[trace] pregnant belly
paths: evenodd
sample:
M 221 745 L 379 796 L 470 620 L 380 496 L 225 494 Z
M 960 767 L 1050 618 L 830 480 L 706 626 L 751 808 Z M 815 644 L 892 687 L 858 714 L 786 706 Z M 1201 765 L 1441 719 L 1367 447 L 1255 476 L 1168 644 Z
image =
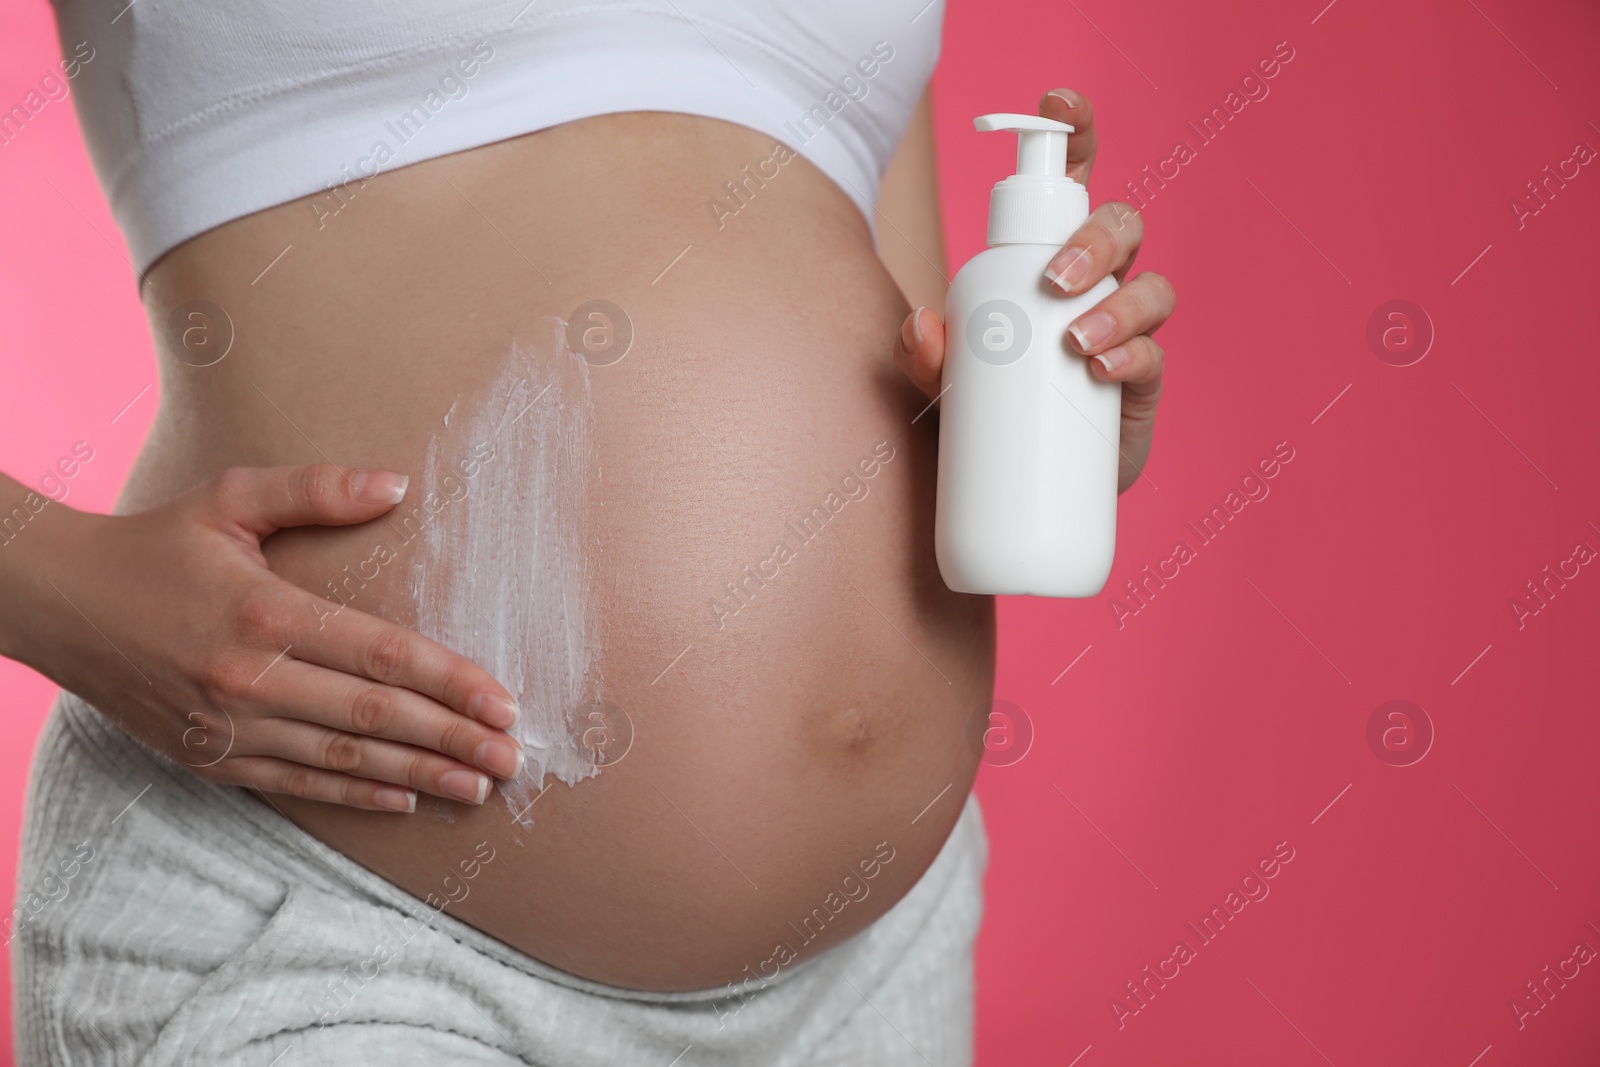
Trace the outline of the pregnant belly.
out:
M 592 119 L 382 175 L 339 197 L 294 202 L 229 224 L 182 246 L 152 270 L 143 293 L 163 354 L 163 410 L 122 504 L 140 508 L 228 465 L 333 461 L 412 473 L 409 497 L 387 519 L 358 528 L 288 530 L 267 544 L 276 571 L 327 598 L 327 611 L 363 610 L 403 621 L 484 664 L 521 700 L 528 769 L 478 808 L 426 799 L 410 817 L 357 812 L 274 796 L 283 812 L 322 841 L 516 948 L 586 978 L 642 989 L 707 988 L 811 954 L 863 928 L 908 891 L 947 837 L 974 774 L 993 665 L 992 603 L 946 591 L 932 562 L 933 427 L 918 396 L 893 370 L 889 348 L 906 308 L 850 201 L 804 160 L 789 160 L 732 215 L 708 206 L 743 169 L 773 158 L 772 141 L 741 127 L 685 116 L 637 114 Z M 232 345 L 219 363 L 195 357 L 171 324 L 202 305 Z

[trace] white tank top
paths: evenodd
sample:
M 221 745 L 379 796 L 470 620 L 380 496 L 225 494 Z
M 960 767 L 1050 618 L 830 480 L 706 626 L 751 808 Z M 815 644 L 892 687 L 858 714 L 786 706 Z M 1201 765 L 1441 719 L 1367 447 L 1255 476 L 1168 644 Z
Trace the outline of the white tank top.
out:
M 55 0 L 64 55 L 86 42 L 94 54 L 73 80 L 77 110 L 93 162 L 139 273 L 174 246 L 225 221 L 398 167 L 594 115 L 634 111 L 677 111 L 735 122 L 778 139 L 814 163 L 849 195 L 871 224 L 879 181 L 939 56 L 943 0 L 878 3 L 848 0 L 333 0 Z

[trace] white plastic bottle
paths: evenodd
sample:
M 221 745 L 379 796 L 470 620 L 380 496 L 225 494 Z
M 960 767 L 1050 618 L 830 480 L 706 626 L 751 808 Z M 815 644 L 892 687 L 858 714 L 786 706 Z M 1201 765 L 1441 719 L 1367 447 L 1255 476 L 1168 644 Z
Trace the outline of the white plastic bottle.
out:
M 1017 173 L 995 185 L 991 195 L 987 248 L 965 264 L 951 283 L 946 304 L 946 357 L 943 365 L 935 539 L 937 560 L 946 585 L 959 592 L 1067 597 L 1096 596 L 1109 576 L 1114 552 L 1122 385 L 1094 379 L 1086 357 L 1067 347 L 1067 326 L 1117 287 L 1109 276 L 1078 297 L 1065 297 L 1045 276 L 1047 265 L 1089 214 L 1087 191 L 1065 175 L 1069 124 L 1034 116 L 995 113 L 974 120 L 979 131 L 1009 130 L 1018 133 Z

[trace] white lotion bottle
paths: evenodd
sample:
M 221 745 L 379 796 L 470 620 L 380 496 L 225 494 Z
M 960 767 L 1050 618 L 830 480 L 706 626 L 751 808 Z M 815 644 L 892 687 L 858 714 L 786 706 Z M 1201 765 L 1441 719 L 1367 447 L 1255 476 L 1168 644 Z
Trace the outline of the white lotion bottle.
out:
M 1065 176 L 1069 124 L 1034 116 L 992 113 L 975 119 L 978 131 L 1008 130 L 1018 133 L 1017 173 L 993 186 L 986 249 L 967 262 L 952 281 L 946 301 L 946 351 L 942 377 L 935 541 L 937 562 L 946 584 L 955 592 L 1085 598 L 1099 594 L 1109 575 L 1114 554 L 1122 385 L 1094 379 L 1087 358 L 1066 346 L 1067 325 L 1117 288 L 1109 275 L 1080 296 L 1067 297 L 1046 278 L 1046 266 L 1090 213 L 1086 189 Z

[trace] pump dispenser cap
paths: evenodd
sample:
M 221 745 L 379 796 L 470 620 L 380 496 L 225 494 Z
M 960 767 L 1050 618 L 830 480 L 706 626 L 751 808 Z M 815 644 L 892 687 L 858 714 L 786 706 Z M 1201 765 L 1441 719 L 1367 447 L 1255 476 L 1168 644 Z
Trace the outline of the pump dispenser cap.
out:
M 1088 217 L 1088 195 L 1083 186 L 1065 176 L 1068 134 L 1075 132 L 1072 125 L 1037 116 L 1003 113 L 978 116 L 973 123 L 979 132 L 1006 130 L 1018 134 L 1016 173 L 996 184 L 992 189 L 987 242 L 990 246 L 1009 243 L 1062 244 Z

